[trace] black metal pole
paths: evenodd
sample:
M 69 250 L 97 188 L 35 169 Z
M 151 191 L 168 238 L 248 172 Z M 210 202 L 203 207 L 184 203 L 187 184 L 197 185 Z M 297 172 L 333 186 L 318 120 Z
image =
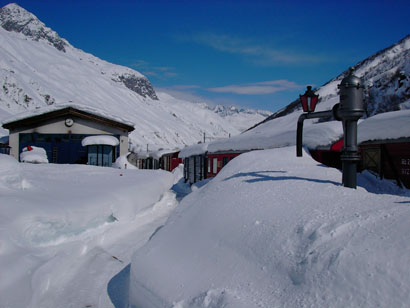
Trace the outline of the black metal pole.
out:
M 305 113 L 301 114 L 298 120 L 297 127 L 297 138 L 296 143 L 297 157 L 302 157 L 302 153 L 303 135 L 303 123 L 305 119 L 320 118 L 325 117 L 329 117 L 333 115 L 333 112 L 334 111 L 331 110 L 327 111 L 315 112 L 309 113 Z
M 344 147 L 342 151 L 341 157 L 343 173 L 343 186 L 351 188 L 357 188 L 357 165 L 360 160 L 359 149 L 357 143 L 357 123 L 364 113 L 363 88 L 364 88 L 363 83 L 360 78 L 353 75 L 353 70 L 351 69 L 348 76 L 344 78 L 339 86 L 340 90 L 340 104 L 339 113 L 343 121 L 344 139 Z
M 344 126 L 344 148 L 341 155 L 343 174 L 343 186 L 351 188 L 356 188 L 357 184 L 356 176 L 357 172 L 357 165 L 360 160 L 360 156 L 358 151 L 357 140 L 357 120 L 347 120 L 343 122 Z
M 296 143 L 297 157 L 302 157 L 302 152 L 303 134 L 303 123 L 306 118 L 306 115 L 308 114 L 302 114 L 299 118 L 297 124 L 297 138 Z

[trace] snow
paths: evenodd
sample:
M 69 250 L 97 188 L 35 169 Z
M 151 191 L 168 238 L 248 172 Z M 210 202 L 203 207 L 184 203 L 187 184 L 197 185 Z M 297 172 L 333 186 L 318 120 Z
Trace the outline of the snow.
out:
M 20 308 L 24 307 L 41 308 L 70 307 L 113 307 L 107 293 L 107 284 L 115 274 L 121 271 L 130 261 L 132 252 L 145 243 L 156 229 L 162 225 L 177 204 L 174 193 L 169 190 L 176 180 L 175 175 L 165 171 L 135 170 L 123 170 L 83 165 L 30 164 L 19 163 L 10 156 L 0 154 L 0 290 L 0 307 Z
M 84 105 L 80 104 L 68 103 L 60 103 L 62 104 L 36 108 L 35 110 L 30 110 L 15 114 L 2 121 L 2 124 L 5 124 L 21 120 L 35 116 L 42 115 L 47 113 L 64 109 L 69 107 L 108 119 L 122 123 L 130 126 L 134 126 L 134 123 L 124 118 L 114 114 L 112 112 L 108 111 L 101 107 L 97 108 Z
M 284 147 L 296 144 L 296 134 L 297 120 L 301 113 L 295 113 L 285 117 L 279 118 L 272 120 L 260 125 L 253 129 L 228 139 L 224 139 L 202 144 L 198 144 L 184 148 L 178 156 L 182 158 L 202 154 L 206 152 L 211 153 L 231 151 L 245 151 L 266 149 Z M 334 121 L 319 123 L 313 120 L 305 120 L 303 134 L 303 145 L 313 149 L 319 146 L 328 145 L 338 140 L 343 134 L 342 122 Z
M 358 127 L 358 143 L 361 143 L 367 141 L 389 139 L 396 139 L 404 137 L 409 138 L 410 136 L 410 110 L 402 110 L 398 111 L 390 112 L 376 115 L 365 120 L 360 123 Z
M 151 152 L 137 152 L 139 153 L 135 153 L 137 154 L 137 158 L 140 159 L 145 159 L 151 157 L 152 153 L 151 155 Z
M 209 143 L 200 143 L 196 144 L 183 148 L 178 155 L 179 158 L 183 158 L 190 157 L 190 156 L 203 154 L 206 152 L 209 145 Z M 222 140 L 227 140 L 225 139 L 224 139 Z
M 138 169 L 138 168 L 130 163 L 127 158 L 130 153 L 130 152 L 125 155 L 118 157 L 113 165 L 114 168 L 125 169 Z
M 174 153 L 179 151 L 179 149 L 177 148 L 173 149 L 163 149 L 156 151 L 151 152 L 149 155 L 149 157 L 152 157 L 156 159 L 160 159 L 163 155 Z
M 12 114 L 5 110 L 4 111 L 1 105 L 0 107 L 0 123 L 1 125 L 2 121 L 10 117 L 11 115 Z M 9 131 L 5 129 L 0 125 L 0 138 L 9 135 Z
M 34 146 L 30 146 L 30 148 L 27 147 L 23 148 L 21 153 L 20 154 L 20 160 L 21 162 L 32 163 L 48 163 L 47 153 L 46 152 L 43 148 Z
M 233 126 L 237 129 L 242 132 L 248 129 L 256 124 L 261 122 L 269 116 L 272 115 L 272 111 L 262 110 L 256 110 L 239 107 L 231 105 L 231 106 L 218 105 L 213 108 L 214 112 L 218 114 L 229 122 Z
M 157 93 L 159 101 L 143 97 L 125 87 L 118 77 L 129 74 L 144 78 L 138 72 L 106 62 L 68 45 L 65 52 L 58 51 L 47 41 L 36 42 L 19 33 L 10 33 L 0 27 L 0 79 L 5 91 L 0 92 L 0 120 L 12 115 L 14 120 L 71 106 L 78 106 L 86 111 L 136 126 L 130 138 L 134 152 L 142 152 L 148 143 L 151 151 L 194 144 L 181 150 L 180 158 L 207 152 L 260 150 L 243 154 L 233 160 L 213 179 L 199 183 L 190 188 L 181 179 L 181 167 L 173 172 L 125 169 L 126 156 L 117 160 L 118 169 L 79 165 L 20 164 L 9 156 L 0 155 L 0 307 L 113 307 L 107 294 L 116 289 L 114 275 L 119 273 L 129 280 L 130 288 L 114 292 L 117 298 L 127 299 L 129 294 L 131 307 L 217 308 L 225 307 L 405 307 L 410 300 L 410 251 L 408 229 L 410 214 L 410 193 L 367 173 L 359 174 L 357 191 L 342 187 L 340 171 L 316 164 L 306 153 L 302 158 L 295 158 L 296 124 L 301 111 L 265 123 L 250 131 L 229 139 L 197 144 L 205 135 L 210 140 L 237 134 L 238 130 L 206 107 L 176 99 L 165 93 Z M 359 124 L 359 141 L 408 136 L 408 113 L 403 111 L 367 119 Z M 304 126 L 304 145 L 311 148 L 329 144 L 339 139 L 342 133 L 341 122 L 318 123 L 314 120 L 306 120 Z M 382 56 L 371 59 L 355 73 L 366 77 L 369 85 L 391 76 L 397 65 L 386 61 L 395 51 L 409 48 L 408 42 Z M 317 90 L 322 100 L 316 111 L 330 110 L 338 101 L 337 87 L 342 75 Z M 0 130 L 0 136 L 7 135 L 7 130 Z M 401 105 L 404 109 L 409 102 L 403 101 Z M 33 23 L 30 29 L 39 30 Z M 15 115 L 27 109 L 32 111 Z M 405 86 L 397 91 L 405 92 Z
M 83 147 L 87 146 L 92 145 L 105 145 L 116 146 L 119 144 L 119 140 L 116 137 L 108 135 L 98 135 L 96 136 L 89 136 L 84 138 L 81 143 Z
M 0 279 L 0 307 L 113 307 L 108 294 L 114 302 L 124 307 L 129 295 L 131 307 L 217 308 L 223 307 L 404 307 L 410 300 L 409 289 L 410 283 L 408 222 L 410 218 L 410 192 L 366 173 L 358 175 L 358 190 L 341 187 L 341 171 L 316 164 L 306 152 L 302 158 L 295 158 L 295 146 L 248 152 L 233 159 L 216 177 L 189 188 L 181 177 L 183 173 L 181 166 L 172 173 L 161 171 L 120 169 L 81 165 L 23 164 L 7 155 L 0 155 L 0 270 L 4 279 Z M 177 208 L 177 200 L 182 200 Z
M 151 149 L 183 147 L 197 142 L 203 139 L 203 134 L 210 138 L 221 138 L 239 134 L 238 130 L 218 115 L 204 106 L 177 99 L 165 93 L 157 93 L 159 100 L 152 100 L 149 96 L 145 98 L 127 88 L 121 80 L 120 76 L 133 75 L 137 77 L 144 78 L 140 73 L 131 69 L 104 61 L 69 45 L 65 47 L 66 52 L 61 52 L 44 40 L 34 41 L 20 33 L 9 32 L 0 27 L 0 82 L 7 90 L 0 92 L 0 120 L 5 120 L 9 114 L 8 122 L 25 117 L 70 106 L 79 106 L 92 113 L 101 113 L 105 117 L 134 126 L 135 130 L 130 135 L 131 150 L 136 153 L 145 150 L 148 143 Z M 17 113 L 28 111 L 28 113 L 17 116 Z M 0 130 L 0 135 L 6 135 L 5 131 Z
M 148 243 L 134 254 L 131 265 L 130 296 L 131 307 L 172 307 L 176 308 L 199 307 L 203 308 L 232 307 L 405 307 L 410 301 L 410 256 L 408 222 L 410 218 L 410 192 L 399 188 L 391 183 L 381 181 L 369 173 L 358 174 L 358 189 L 351 189 L 341 186 L 341 171 L 319 165 L 306 153 L 302 158 L 295 157 L 295 146 L 278 149 L 248 152 L 234 159 L 212 180 L 183 199 L 177 209 L 172 213 L 164 227 L 156 233 Z
M 251 130 L 228 139 L 219 140 L 203 144 L 199 144 L 184 148 L 179 155 L 179 157 L 188 157 L 194 155 L 204 154 L 206 152 L 211 153 L 231 151 L 244 151 L 268 149 L 290 146 L 296 144 L 296 132 L 297 120 L 302 112 L 295 112 L 290 115 L 272 120 L 258 126 Z M 371 140 L 391 139 L 395 139 L 403 137 L 410 137 L 410 110 L 401 110 L 381 114 L 359 121 L 358 128 L 358 143 Z M 343 137 L 343 131 L 342 122 L 338 121 L 333 121 L 318 123 L 317 120 L 305 120 L 303 132 L 303 145 L 311 150 L 321 146 L 328 146 Z

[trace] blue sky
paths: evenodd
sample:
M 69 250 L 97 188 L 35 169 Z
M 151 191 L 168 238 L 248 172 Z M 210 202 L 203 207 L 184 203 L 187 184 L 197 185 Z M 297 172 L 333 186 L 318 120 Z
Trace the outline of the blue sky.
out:
M 17 3 L 34 14 L 48 26 L 56 31 L 74 46 L 105 60 L 133 68 L 146 75 L 157 90 L 164 90 L 176 96 L 197 102 L 203 101 L 276 111 L 297 98 L 299 93 L 303 93 L 307 84 L 320 86 L 346 69 L 374 53 L 395 43 L 410 33 L 410 2 L 398 0 L 382 1 L 257 1 L 187 1 L 75 0 L 67 1 L 45 0 L 22 0 Z M 1 7 L 10 2 L 0 0 Z

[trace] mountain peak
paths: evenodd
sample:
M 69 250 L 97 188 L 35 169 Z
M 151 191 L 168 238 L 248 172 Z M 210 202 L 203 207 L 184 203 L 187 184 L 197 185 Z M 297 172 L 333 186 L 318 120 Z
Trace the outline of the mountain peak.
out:
M 67 41 L 63 39 L 54 31 L 46 26 L 33 14 L 29 12 L 14 2 L 0 8 L 0 26 L 10 32 L 15 32 L 24 34 L 27 37 L 29 37 L 36 41 L 46 41 L 59 50 L 65 52 L 65 48 L 69 45 Z

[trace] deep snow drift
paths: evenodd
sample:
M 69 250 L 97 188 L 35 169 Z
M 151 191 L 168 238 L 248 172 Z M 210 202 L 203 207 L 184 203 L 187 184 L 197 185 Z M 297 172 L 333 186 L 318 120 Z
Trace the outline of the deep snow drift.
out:
M 172 307 L 176 308 L 195 307 L 209 308 L 236 307 L 406 307 L 410 301 L 410 244 L 409 231 L 410 209 L 410 191 L 400 189 L 389 182 L 381 182 L 368 172 L 358 176 L 358 190 L 341 187 L 341 171 L 319 165 L 305 153 L 303 158 L 295 158 L 295 147 L 251 152 L 235 158 L 211 181 L 185 198 L 171 215 L 166 224 L 146 245 L 134 254 L 131 266 L 130 301 L 133 307 Z
M 19 163 L 13 158 L 7 155 L 0 154 L 0 307 L 20 308 L 25 307 L 39 308 L 98 307 L 113 307 L 107 293 L 107 284 L 113 276 L 129 264 L 133 251 L 145 243 L 158 227 L 162 225 L 177 203 L 175 195 L 169 190 L 178 179 L 173 174 L 163 171 L 139 170 L 124 170 L 91 166 L 43 164 L 38 165 Z

